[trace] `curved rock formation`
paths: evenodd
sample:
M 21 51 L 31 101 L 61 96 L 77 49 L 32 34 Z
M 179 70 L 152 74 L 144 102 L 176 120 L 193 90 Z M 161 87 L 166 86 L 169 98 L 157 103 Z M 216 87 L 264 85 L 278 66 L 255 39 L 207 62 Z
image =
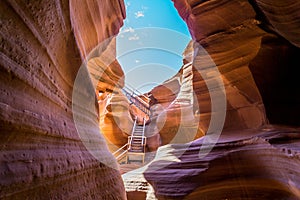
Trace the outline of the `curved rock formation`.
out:
M 205 131 L 209 125 L 211 116 L 211 104 L 210 89 L 206 87 L 209 81 L 213 81 L 219 75 L 214 75 L 210 78 L 205 77 L 213 68 L 211 65 L 215 64 L 219 71 L 225 87 L 227 104 L 226 120 L 224 126 L 225 129 L 231 129 L 250 128 L 262 126 L 266 123 L 265 111 L 260 94 L 257 88 L 249 68 L 249 64 L 255 57 L 260 49 L 261 37 L 267 33 L 260 29 L 258 25 L 260 23 L 256 19 L 256 12 L 248 1 L 222 1 L 218 2 L 210 1 L 203 2 L 191 1 L 175 1 L 174 3 L 180 14 L 186 22 L 195 41 L 204 48 L 207 54 L 200 54 L 196 55 L 194 63 L 194 71 L 193 86 L 196 94 L 200 109 L 201 126 Z M 213 63 L 209 62 L 211 57 Z
M 298 84 L 293 80 L 297 80 L 295 73 L 288 75 L 289 71 L 294 71 L 299 62 L 296 58 L 300 50 L 292 46 L 277 35 L 286 35 L 287 40 L 296 45 L 299 22 L 297 9 L 298 3 L 294 1 L 287 3 L 275 3 L 260 1 L 222 1 L 218 2 L 210 1 L 203 2 L 193 1 L 178 1 L 174 0 L 174 4 L 182 18 L 186 21 L 194 41 L 189 44 L 184 52 L 187 56 L 200 47 L 200 51 L 194 57 L 190 55 L 188 59 L 193 60 L 193 72 L 187 75 L 183 73 L 183 68 L 172 78 L 151 91 L 156 103 L 168 110 L 161 114 L 164 128 L 159 128 L 163 144 L 169 143 L 178 131 L 178 124 L 180 123 L 181 109 L 172 111 L 168 106 L 179 96 L 179 92 L 185 88 L 180 84 L 192 78 L 193 91 L 196 97 L 193 112 L 200 117 L 198 132 L 207 132 L 213 122 L 214 115 L 212 110 L 213 102 L 220 103 L 212 99 L 212 95 L 219 96 L 223 89 L 217 85 L 216 79 L 222 80 L 226 94 L 226 117 L 224 125 L 224 130 L 233 129 L 257 128 L 270 122 L 295 125 L 299 125 L 297 118 L 297 109 L 300 101 L 300 92 L 291 89 Z M 293 4 L 295 9 L 288 13 Z M 280 112 L 285 114 L 284 120 Z M 175 119 L 176 114 L 180 119 Z M 290 106 L 284 102 L 290 102 Z M 267 65 L 272 67 L 262 67 Z M 285 70 L 287 64 L 289 68 Z M 218 94 L 213 94 L 218 90 Z M 169 116 L 165 115 L 170 112 Z M 265 74 L 273 74 L 269 76 Z
M 295 0 L 280 1 L 266 0 L 255 0 L 256 3 L 259 7 L 261 11 L 265 16 L 266 22 L 270 23 L 269 28 L 273 29 L 274 31 L 282 36 L 294 45 L 300 48 L 300 40 L 299 36 L 300 30 L 299 31 L 300 17 L 300 13 L 298 12 L 300 7 L 300 2 Z
M 124 85 L 124 74 L 122 69 L 116 58 L 116 37 L 111 37 L 100 43 L 98 45 L 90 54 L 87 66 L 90 78 L 93 86 L 97 95 L 99 110 L 99 127 L 107 142 L 109 149 L 113 152 L 126 143 L 127 143 L 127 139 L 131 132 L 133 125 L 129 102 L 126 97 L 122 92 L 121 89 Z
M 300 199 L 299 160 L 300 130 L 274 126 L 263 128 L 268 122 L 279 124 L 300 125 L 299 114 L 300 97 L 296 70 L 299 64 L 299 2 L 295 0 L 280 2 L 273 0 L 173 0 L 175 6 L 189 28 L 193 38 L 184 53 L 183 66 L 176 75 L 151 91 L 152 120 L 149 125 L 149 149 L 155 151 L 161 143 L 167 145 L 158 149 L 155 159 L 143 168 L 123 175 L 128 199 L 184 199 L 244 199 Z M 115 57 L 115 37 L 125 17 L 125 9 L 122 0 L 90 1 L 86 0 L 36 1 L 14 1 L 2 0 L 0 4 L 0 83 L 0 199 L 127 199 L 120 173 L 115 167 L 116 163 L 109 151 L 114 148 L 107 145 L 100 132 L 114 145 L 119 146 L 125 143 L 133 122 L 131 116 L 134 110 L 119 89 L 124 86 L 123 72 Z M 223 131 L 216 145 L 213 139 L 215 132 Z M 219 114 L 226 116 L 223 130 L 222 119 L 214 121 Z M 79 71 L 87 76 L 77 77 Z M 82 103 L 85 98 L 91 99 L 88 103 Z M 89 62 L 79 66 L 88 57 Z M 84 84 L 73 86 L 82 80 Z M 196 141 L 185 143 L 200 137 Z
M 213 1 L 178 1 L 174 0 L 174 4 L 182 18 L 186 21 L 194 40 L 204 47 L 219 69 L 225 83 L 228 109 L 227 110 L 227 119 L 225 124 L 225 128 L 246 128 L 263 125 L 267 122 L 294 125 L 299 125 L 300 123 L 296 118 L 300 100 L 300 92 L 293 89 L 297 84 L 296 69 L 299 64 L 299 59 L 297 59 L 299 52 L 299 29 L 300 25 L 299 14 L 299 2 L 292 0 L 281 2 L 277 2 L 270 0 L 265 0 L 245 1 L 241 0 L 235 1 L 221 1 L 217 3 Z M 200 107 L 206 113 L 203 118 L 210 118 L 209 103 L 209 97 L 204 94 L 202 98 L 198 98 Z M 200 79 L 194 83 L 202 85 L 195 86 L 195 91 L 204 92 L 205 88 L 201 76 L 194 73 L 194 79 Z M 207 127 L 208 122 L 206 122 L 203 128 Z M 206 106 L 200 106 L 206 102 Z M 284 113 L 284 119 L 280 113 Z
M 258 13 L 258 17 L 261 21 L 260 27 L 269 32 L 272 33 L 263 37 L 261 43 L 261 47 L 256 57 L 250 64 L 251 71 L 259 89 L 264 102 L 268 119 L 271 123 L 298 126 L 300 125 L 299 115 L 298 114 L 300 98 L 300 91 L 294 89 L 299 85 L 298 80 L 297 69 L 300 63 L 298 58 L 300 53 L 299 42 L 300 24 L 299 11 L 299 2 L 291 0 L 282 2 L 268 1 L 256 1 L 252 4 Z
M 123 1 L 114 0 L 96 1 L 70 1 L 66 0 L 58 1 L 5 1 L 0 1 L 0 25 L 1 29 L 0 60 L 0 133 L 0 199 L 126 199 L 124 189 L 119 171 L 101 163 L 85 148 L 76 130 L 72 114 L 72 96 L 73 84 L 78 70 L 83 60 L 98 43 L 118 33 L 120 27 L 125 16 Z M 97 152 L 104 158 L 110 159 L 112 157 L 104 143 L 100 138 L 101 151 Z M 98 124 L 97 113 L 92 113 L 93 117 L 81 116 L 90 124 Z M 86 126 L 87 131 L 97 133 L 98 127 Z M 86 106 L 82 104 L 84 113 Z
M 120 147 L 127 143 L 128 137 L 131 133 L 133 125 L 133 121 L 130 112 L 129 107 L 130 107 L 127 99 L 124 95 L 120 94 L 107 94 L 109 95 L 106 99 L 101 101 L 99 104 L 103 104 L 99 106 L 100 114 L 100 120 L 99 124 L 101 131 L 106 138 L 111 147 L 117 146 L 111 149 L 113 151 L 117 150 L 116 147 Z
M 138 170 L 123 174 L 123 178 L 129 199 L 135 199 L 139 196 L 148 199 L 277 199 L 287 199 L 291 200 L 300 198 L 299 161 L 300 142 L 299 133 L 299 128 L 283 128 L 279 126 L 265 126 L 269 123 L 274 124 L 299 125 L 299 91 L 294 88 L 299 86 L 297 74 L 295 70 L 299 63 L 299 53 L 298 38 L 300 25 L 298 8 L 299 3 L 293 0 L 284 2 L 277 2 L 270 0 L 261 0 L 250 1 L 242 0 L 202 1 L 198 0 L 186 1 L 173 0 L 175 6 L 182 17 L 186 22 L 192 35 L 194 43 L 194 50 L 205 49 L 195 53 L 193 65 L 193 87 L 199 107 L 195 114 L 200 113 L 200 127 L 207 135 L 190 143 L 182 144 L 169 144 L 159 148 L 155 158 L 150 164 Z M 208 131 L 214 115 L 211 101 L 215 92 L 222 95 L 222 89 L 215 79 L 223 79 L 226 95 L 226 120 L 218 142 L 214 144 L 214 132 Z M 165 90 L 163 85 L 153 89 L 153 94 L 156 98 L 156 103 L 168 107 L 177 97 L 181 88 L 180 79 L 184 71 L 180 70 L 178 74 L 164 83 L 171 85 L 176 88 L 173 93 L 163 96 L 159 89 Z M 171 126 L 176 128 L 177 123 L 174 119 L 180 112 L 170 108 L 167 112 L 174 112 L 169 116 L 165 117 L 165 124 L 175 123 Z M 160 131 L 163 140 L 167 141 L 167 132 Z M 216 73 L 213 63 L 217 66 L 220 74 Z
M 205 153 L 205 148 L 209 148 L 209 144 L 204 142 L 206 136 L 189 144 L 166 145 L 160 148 L 156 158 L 153 162 L 141 169 L 122 175 L 129 195 L 129 199 L 138 199 L 136 198 L 131 198 L 131 195 L 140 196 L 143 194 L 149 199 L 198 199 L 202 198 L 211 200 L 218 199 L 259 199 L 263 200 L 274 199 L 286 199 L 291 200 L 300 198 L 299 181 L 299 172 L 298 167 L 300 163 L 299 148 L 300 143 L 299 130 L 295 129 L 274 127 L 267 130 L 256 131 L 251 130 L 250 135 L 257 135 L 244 139 L 229 139 L 225 137 L 221 139 L 205 157 L 201 156 Z M 237 131 L 242 135 L 249 134 L 247 131 Z

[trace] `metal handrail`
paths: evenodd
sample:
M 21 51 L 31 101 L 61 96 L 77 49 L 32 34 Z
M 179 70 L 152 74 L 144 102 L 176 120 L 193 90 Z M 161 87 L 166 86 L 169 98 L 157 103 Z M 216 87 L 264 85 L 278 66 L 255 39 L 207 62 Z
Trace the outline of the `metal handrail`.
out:
M 124 149 L 128 146 L 128 143 L 127 143 L 124 145 L 116 151 L 113 153 L 113 154 L 118 162 L 121 160 L 119 159 L 122 159 L 124 155 L 128 152 L 128 149 Z M 124 151 L 117 156 L 115 155 L 118 154 L 121 150 L 122 150 Z
M 125 148 L 128 144 L 127 142 L 125 145 L 124 145 L 116 151 L 112 154 L 115 155 L 120 151 Z
M 142 137 L 143 137 L 142 141 L 142 145 L 144 145 L 144 139 L 145 135 L 144 137 L 145 133 L 145 127 L 146 121 L 144 117 L 143 119 L 143 128 Z
M 136 115 L 135 119 L 132 131 L 130 140 L 128 149 L 132 148 L 131 147 L 132 141 L 134 134 L 135 129 L 137 121 L 137 117 Z
M 132 90 L 126 86 L 125 85 L 123 89 L 122 87 L 122 89 L 126 94 L 131 95 L 129 96 L 135 99 L 141 103 L 142 105 L 148 109 L 149 109 L 149 104 L 143 100 L 143 99 L 139 97 L 139 95 L 137 94 Z M 140 96 L 142 96 L 149 100 L 150 100 L 148 97 L 142 94 Z
M 116 159 L 118 162 L 120 158 L 124 158 L 123 157 L 128 151 L 129 150 L 125 150 L 125 151 L 121 153 L 121 154 L 116 157 Z
M 133 87 L 127 83 L 123 88 L 125 88 L 130 91 L 133 93 L 131 94 L 137 94 L 138 96 L 142 96 L 149 100 L 151 99 L 145 95 Z

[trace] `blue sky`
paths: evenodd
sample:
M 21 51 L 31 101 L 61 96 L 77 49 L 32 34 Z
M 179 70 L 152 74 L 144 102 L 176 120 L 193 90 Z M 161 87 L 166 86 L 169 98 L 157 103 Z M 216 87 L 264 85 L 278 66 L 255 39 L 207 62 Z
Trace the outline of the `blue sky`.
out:
M 178 14 L 171 0 L 125 0 L 126 12 L 126 18 L 118 36 L 117 37 L 117 57 L 125 73 L 125 79 L 126 83 L 143 92 L 148 92 L 152 88 L 176 74 L 182 65 L 182 53 L 191 38 L 187 27 L 185 23 Z

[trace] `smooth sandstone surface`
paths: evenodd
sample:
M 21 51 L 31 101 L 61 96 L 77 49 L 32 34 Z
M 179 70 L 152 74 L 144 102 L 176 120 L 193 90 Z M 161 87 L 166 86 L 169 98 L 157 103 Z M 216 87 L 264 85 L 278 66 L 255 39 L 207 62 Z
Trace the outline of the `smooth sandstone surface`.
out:
M 205 149 L 210 148 L 210 144 L 205 142 L 205 137 L 194 141 L 188 144 L 179 144 L 167 145 L 160 147 L 154 160 L 143 168 L 137 169 L 122 175 L 128 195 L 128 199 L 202 199 L 260 199 L 264 200 L 273 199 L 285 199 L 292 200 L 300 198 L 299 181 L 299 172 L 298 168 L 300 160 L 299 155 L 300 145 L 299 129 L 295 129 L 283 127 L 267 127 L 269 128 L 257 130 L 246 130 L 236 131 L 241 135 L 248 135 L 248 137 L 239 139 L 235 136 L 232 138 L 224 137 L 215 145 L 207 155 Z M 145 198 L 138 198 L 143 195 Z
M 299 136 L 299 96 L 296 69 L 299 64 L 299 47 L 297 42 L 300 28 L 298 2 L 292 0 L 283 2 L 267 1 L 224 0 L 220 1 L 174 0 L 174 4 L 182 18 L 186 21 L 195 44 L 203 47 L 207 53 L 199 53 L 194 56 L 192 79 L 197 102 L 200 109 L 193 112 L 200 115 L 199 128 L 207 135 L 187 144 L 168 144 L 159 148 L 154 159 L 150 164 L 122 175 L 126 188 L 128 199 L 291 199 L 300 199 L 299 169 Z M 181 89 L 181 79 L 183 72 L 182 68 L 177 75 L 152 90 L 153 94 L 159 104 L 172 114 L 164 116 L 166 131 L 160 131 L 162 140 L 169 142 L 178 131 L 169 128 L 179 126 L 175 114 L 180 115 L 181 109 L 177 110 L 169 106 L 175 101 Z M 214 136 L 207 133 L 213 115 L 212 106 L 211 88 L 222 91 L 215 80 L 220 78 L 223 80 L 226 96 L 226 117 L 223 130 L 218 141 L 215 145 L 208 143 Z M 203 148 L 211 150 L 204 158 L 199 153 Z M 214 72 L 212 61 L 218 68 L 220 74 Z M 288 127 L 272 125 L 267 124 L 284 124 Z M 215 73 L 210 77 L 209 72 Z M 290 124 L 296 127 L 291 129 Z M 165 95 L 161 95 L 160 89 Z
M 156 153 L 155 159 L 141 169 L 127 172 L 136 166 L 127 166 L 120 171 L 111 168 L 95 159 L 113 160 L 111 165 L 117 165 L 110 152 L 125 144 L 133 126 L 132 116 L 136 111 L 120 91 L 124 84 L 124 75 L 122 69 L 115 57 L 115 38 L 126 16 L 123 0 L 84 1 L 78 0 L 17 2 L 4 0 L 0 4 L 0 71 L 0 199 L 126 199 L 125 188 L 129 199 L 274 199 L 300 199 L 299 160 L 299 128 L 290 128 L 299 125 L 300 96 L 297 69 L 299 65 L 299 35 L 300 31 L 299 2 L 295 0 L 280 2 L 273 0 L 207 0 L 173 0 L 174 5 L 187 24 L 193 38 L 183 54 L 183 65 L 176 75 L 151 91 L 153 100 L 151 107 L 153 115 L 147 130 L 149 138 L 148 149 Z M 95 90 L 89 91 L 83 86 L 76 88 L 82 98 L 92 92 L 92 101 L 83 106 L 72 94 L 78 70 L 88 55 L 90 60 L 85 64 Z M 215 145 L 207 145 L 213 131 L 209 132 L 214 116 L 226 116 L 220 137 Z M 214 147 L 205 157 L 199 157 L 200 149 Z M 214 102 L 220 106 L 225 102 L 220 113 L 213 111 Z M 80 129 L 87 133 L 86 138 L 79 134 Z M 201 50 L 192 57 L 191 53 L 197 48 Z M 74 105 L 77 109 L 77 115 L 74 120 Z M 288 125 L 284 126 L 269 125 L 269 123 Z M 91 112 L 91 106 L 97 110 Z M 79 118 L 80 124 L 74 123 Z M 85 144 L 90 144 L 91 151 Z
M 97 44 L 118 33 L 125 17 L 123 1 L 114 0 L 94 1 L 8 1 L 0 1 L 0 58 L 0 182 L 0 199 L 122 199 L 126 198 L 124 189 L 119 170 L 111 168 L 101 163 L 87 150 L 78 134 L 73 120 L 72 105 L 72 94 L 74 81 L 78 70 L 87 55 Z M 112 158 L 103 140 L 100 153 L 103 158 Z M 89 122 L 86 124 L 98 124 L 97 115 L 95 112 L 91 118 L 83 117 Z M 91 132 L 97 132 L 98 127 L 89 126 L 84 128 Z M 82 105 L 84 114 L 86 107 Z

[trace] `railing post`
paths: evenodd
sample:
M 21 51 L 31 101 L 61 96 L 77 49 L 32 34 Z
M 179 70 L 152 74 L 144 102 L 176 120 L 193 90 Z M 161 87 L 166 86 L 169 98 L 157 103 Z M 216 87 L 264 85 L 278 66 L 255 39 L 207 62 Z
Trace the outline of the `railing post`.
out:
M 131 149 L 131 146 L 133 138 L 136 125 L 137 121 L 137 117 L 136 115 L 135 119 L 132 131 L 130 140 L 129 145 L 129 149 Z
M 145 125 L 146 121 L 144 117 L 143 119 L 143 126 L 142 139 L 142 147 L 144 145 L 144 141 L 145 129 Z

